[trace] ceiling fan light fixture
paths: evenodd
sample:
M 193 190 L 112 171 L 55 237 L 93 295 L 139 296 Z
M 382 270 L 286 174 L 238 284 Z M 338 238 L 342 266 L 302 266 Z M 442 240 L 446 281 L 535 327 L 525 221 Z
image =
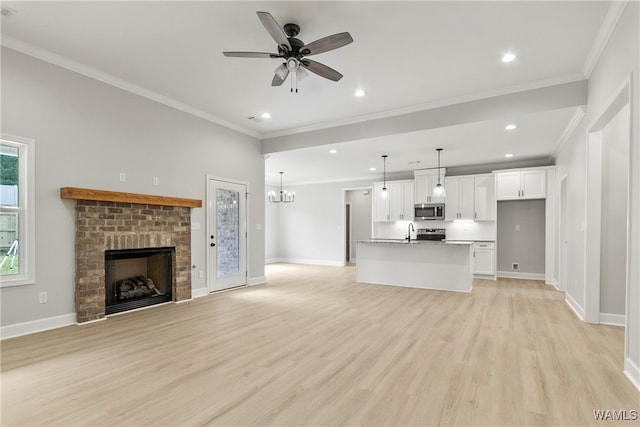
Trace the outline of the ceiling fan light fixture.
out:
M 304 68 L 300 67 L 297 71 L 297 77 L 299 81 L 301 81 L 305 79 L 308 75 L 308 73 Z
M 274 73 L 282 80 L 283 80 L 287 77 L 288 73 L 288 71 L 287 66 L 283 63 L 282 62 L 274 71 Z
M 299 67 L 300 63 L 296 58 L 292 57 L 291 57 L 287 59 L 286 64 L 286 68 L 291 72 L 297 71 Z

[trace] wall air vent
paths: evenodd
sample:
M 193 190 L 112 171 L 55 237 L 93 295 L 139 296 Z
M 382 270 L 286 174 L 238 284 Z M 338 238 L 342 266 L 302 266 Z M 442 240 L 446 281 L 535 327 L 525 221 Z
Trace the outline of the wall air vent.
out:
M 0 10 L 0 15 L 3 17 L 8 17 L 12 16 L 16 14 L 16 12 L 15 10 L 5 6 L 2 6 Z

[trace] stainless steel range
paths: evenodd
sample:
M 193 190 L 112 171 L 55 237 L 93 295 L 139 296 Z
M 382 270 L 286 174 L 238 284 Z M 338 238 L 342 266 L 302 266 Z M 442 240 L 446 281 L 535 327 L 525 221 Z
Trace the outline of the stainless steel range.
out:
M 418 229 L 416 235 L 416 240 L 421 240 L 440 241 L 446 239 L 446 229 Z

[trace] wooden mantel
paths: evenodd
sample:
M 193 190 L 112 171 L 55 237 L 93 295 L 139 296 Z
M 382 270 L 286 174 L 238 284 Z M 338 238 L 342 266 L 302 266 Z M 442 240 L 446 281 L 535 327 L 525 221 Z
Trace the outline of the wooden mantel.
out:
M 179 207 L 198 208 L 202 207 L 202 200 L 152 195 L 99 190 L 70 187 L 64 187 L 60 189 L 60 195 L 62 199 L 101 201 L 126 203 L 130 203 L 154 205 Z

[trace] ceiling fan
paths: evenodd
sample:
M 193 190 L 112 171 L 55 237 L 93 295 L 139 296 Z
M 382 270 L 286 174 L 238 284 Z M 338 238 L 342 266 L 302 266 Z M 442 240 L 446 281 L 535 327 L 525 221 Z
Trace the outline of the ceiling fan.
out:
M 308 74 L 306 70 L 333 81 L 338 81 L 344 76 L 337 71 L 321 63 L 311 60 L 305 57 L 336 49 L 354 41 L 348 32 L 334 34 L 306 44 L 296 37 L 300 33 L 300 28 L 297 24 L 289 23 L 281 27 L 270 13 L 257 11 L 257 15 L 263 25 L 278 45 L 278 53 L 252 52 L 223 52 L 224 56 L 232 57 L 255 58 L 267 58 L 284 59 L 285 62 L 277 66 L 271 85 L 280 87 L 290 73 L 295 73 L 297 80 L 303 80 Z

